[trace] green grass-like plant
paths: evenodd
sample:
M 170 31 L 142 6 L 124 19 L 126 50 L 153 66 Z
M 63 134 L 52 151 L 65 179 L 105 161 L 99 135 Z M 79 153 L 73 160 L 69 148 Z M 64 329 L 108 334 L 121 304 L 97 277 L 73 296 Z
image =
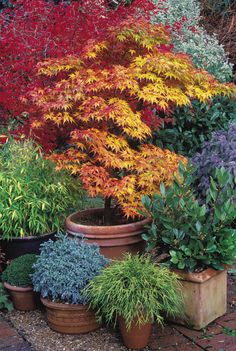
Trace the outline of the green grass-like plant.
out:
M 81 208 L 84 195 L 79 183 L 74 180 L 68 173 L 60 171 L 56 171 L 55 166 L 51 161 L 45 159 L 40 151 L 39 147 L 29 140 L 19 141 L 10 140 L 0 151 L 0 229 L 3 239 L 10 239 L 14 237 L 39 236 L 59 229 L 64 222 L 65 216 L 75 209 Z
M 163 324 L 163 313 L 173 316 L 177 314 L 180 315 L 182 310 L 182 296 L 180 292 L 180 285 L 177 275 L 165 268 L 160 268 L 152 262 L 151 258 L 137 255 L 133 256 L 127 254 L 122 261 L 115 261 L 109 266 L 103 270 L 101 274 L 95 277 L 83 292 L 90 302 L 90 305 L 96 312 L 98 319 L 104 319 L 107 323 L 116 322 L 117 317 L 120 316 L 124 318 L 127 328 L 129 329 L 133 320 L 137 317 L 137 324 L 142 325 L 146 323 L 156 321 Z
M 37 259 L 37 255 L 33 254 L 27 254 L 20 256 L 13 260 L 4 271 L 2 275 L 2 280 L 13 286 L 22 287 L 27 287 L 32 285 L 32 281 L 30 276 L 33 272 L 33 268 L 32 267 L 34 263 L 35 263 Z

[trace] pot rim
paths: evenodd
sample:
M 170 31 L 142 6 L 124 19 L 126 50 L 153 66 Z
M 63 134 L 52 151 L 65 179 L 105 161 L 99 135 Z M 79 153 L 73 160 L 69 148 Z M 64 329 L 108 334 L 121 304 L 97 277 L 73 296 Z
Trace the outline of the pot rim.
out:
M 3 284 L 6 289 L 18 292 L 22 292 L 33 291 L 33 287 L 32 286 L 24 287 L 26 288 L 22 287 L 14 286 L 6 282 L 3 282 Z
M 5 242 L 14 241 L 22 241 L 26 240 L 24 241 L 33 240 L 31 241 L 35 240 L 49 236 L 57 233 L 57 231 L 50 231 L 52 232 L 45 233 L 41 235 L 30 236 L 18 237 L 11 237 L 10 239 L 6 239 L 2 238 L 2 236 L 0 233 L 0 241 L 7 241 Z
M 226 265 L 224 269 L 225 270 L 216 270 L 210 267 L 200 272 L 186 272 L 176 269 L 172 269 L 173 272 L 180 276 L 180 280 L 188 281 L 198 283 L 203 283 L 206 281 L 219 274 L 226 271 L 227 269 Z
M 104 208 L 98 207 L 100 208 L 89 208 L 85 210 L 79 211 L 77 211 L 73 213 L 66 218 L 66 228 L 70 230 L 72 230 L 75 228 L 81 229 L 82 230 L 86 228 L 90 230 L 91 229 L 95 231 L 99 230 L 100 232 L 104 230 L 105 231 L 109 230 L 110 229 L 115 229 L 119 230 L 122 229 L 138 227 L 143 226 L 151 222 L 151 218 L 150 217 L 141 219 L 128 224 L 108 225 L 110 226 L 100 225 L 102 226 L 95 225 L 91 225 L 81 224 L 77 222 L 74 221 L 74 218 L 78 217 L 89 212 L 93 213 L 95 212 L 99 213 L 104 211 Z
M 61 310 L 86 310 L 84 309 L 88 310 L 89 308 L 89 304 L 84 304 L 86 305 L 80 304 L 74 304 L 59 302 L 53 301 L 47 298 L 42 298 L 44 297 L 40 296 L 40 299 L 43 304 L 44 305 L 49 308 L 51 308 Z

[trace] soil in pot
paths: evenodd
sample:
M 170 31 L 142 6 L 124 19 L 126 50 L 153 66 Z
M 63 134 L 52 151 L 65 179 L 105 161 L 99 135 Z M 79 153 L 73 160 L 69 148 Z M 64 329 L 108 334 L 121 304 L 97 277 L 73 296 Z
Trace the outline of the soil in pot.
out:
M 135 320 L 131 323 L 131 329 L 127 330 L 124 319 L 122 317 L 118 317 L 119 326 L 124 344 L 130 349 L 142 349 L 147 346 L 151 334 L 152 328 L 152 323 L 148 323 L 140 326 L 137 323 L 137 319 L 133 319 Z
M 5 254 L 5 259 L 7 260 L 11 260 L 25 254 L 31 253 L 34 254 L 39 254 L 40 252 L 40 245 L 44 242 L 50 240 L 48 239 L 55 240 L 55 231 L 54 233 L 50 233 L 35 237 L 11 238 L 13 239 L 9 240 L 1 239 L 0 242 L 2 250 Z
M 37 295 L 33 292 L 33 288 L 31 287 L 27 287 L 25 288 L 13 286 L 5 282 L 4 281 L 4 286 L 8 291 L 9 293 L 15 309 L 22 311 L 26 311 L 35 310 L 37 307 Z
M 111 225 L 96 225 L 86 224 L 86 219 L 93 217 L 98 218 L 98 217 L 102 218 L 104 213 L 104 208 L 94 208 L 74 213 L 66 218 L 66 228 L 68 235 L 79 240 L 80 240 L 83 235 L 90 243 L 96 243 L 99 245 L 101 253 L 107 258 L 116 259 L 122 259 L 124 253 L 128 252 L 134 254 L 144 251 L 145 243 L 141 236 L 144 230 L 144 226 L 150 222 L 149 218 L 125 224 Z
M 90 309 L 88 305 L 77 305 L 69 304 L 54 302 L 48 299 L 41 298 L 41 302 L 45 305 L 47 313 L 47 319 L 49 327 L 53 330 L 57 332 L 68 334 L 75 334 L 86 333 L 90 332 L 99 328 L 99 325 L 96 320 L 95 313 Z

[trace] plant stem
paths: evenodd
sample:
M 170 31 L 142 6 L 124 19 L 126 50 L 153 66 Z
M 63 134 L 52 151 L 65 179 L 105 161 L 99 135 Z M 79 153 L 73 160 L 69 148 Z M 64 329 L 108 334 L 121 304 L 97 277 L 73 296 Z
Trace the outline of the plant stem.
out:
M 112 217 L 111 214 L 112 216 L 111 200 L 112 198 L 111 197 L 107 197 L 108 198 L 105 198 L 104 215 L 104 224 L 106 225 L 110 225 L 112 221 Z

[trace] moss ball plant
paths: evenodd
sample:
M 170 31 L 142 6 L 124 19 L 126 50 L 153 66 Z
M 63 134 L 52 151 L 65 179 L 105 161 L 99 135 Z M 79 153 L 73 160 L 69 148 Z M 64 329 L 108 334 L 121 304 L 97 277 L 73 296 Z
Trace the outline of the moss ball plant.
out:
M 32 285 L 31 275 L 33 272 L 32 265 L 36 262 L 37 256 L 38 255 L 31 254 L 28 254 L 20 256 L 12 261 L 4 271 L 2 274 L 2 281 L 6 282 L 11 285 L 24 288 Z
M 94 244 L 88 244 L 82 240 L 78 242 L 65 236 L 61 235 L 58 240 L 54 242 L 51 240 L 41 245 L 41 252 L 34 266 L 34 272 L 32 276 L 34 291 L 39 292 L 43 298 L 47 298 L 57 302 L 61 302 L 75 304 L 86 304 L 87 300 L 82 294 L 82 289 L 96 276 L 100 273 L 103 268 L 110 262 L 100 254 L 98 245 Z
M 137 322 L 140 326 L 155 321 L 163 323 L 163 312 L 169 315 L 181 314 L 182 308 L 182 297 L 180 291 L 180 284 L 178 280 L 177 275 L 165 268 L 160 268 L 152 262 L 151 258 L 137 255 L 133 256 L 127 254 L 122 261 L 115 261 L 101 272 L 101 274 L 94 278 L 88 285 L 84 292 L 85 296 L 89 299 L 90 305 L 97 313 L 98 318 L 103 318 L 108 323 L 113 322 L 114 324 L 118 316 L 122 316 L 128 329 L 129 329 L 133 320 L 137 317 Z

